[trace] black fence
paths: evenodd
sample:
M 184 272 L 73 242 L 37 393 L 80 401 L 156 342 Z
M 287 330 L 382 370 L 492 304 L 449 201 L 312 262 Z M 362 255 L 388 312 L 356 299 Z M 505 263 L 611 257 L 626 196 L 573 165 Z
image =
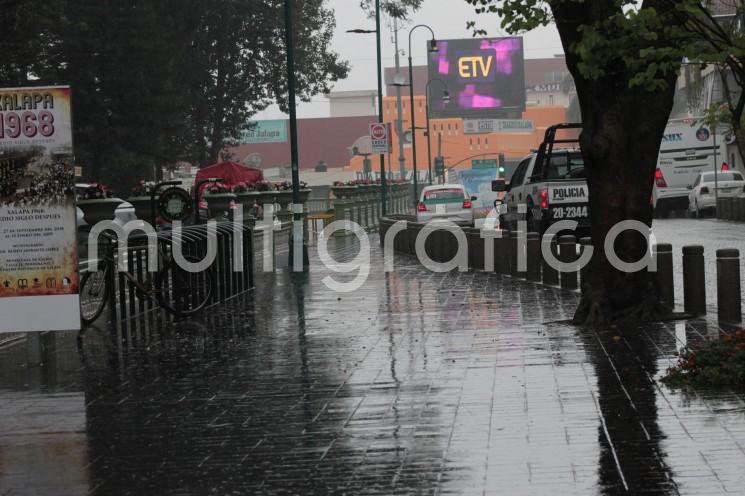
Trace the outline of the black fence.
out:
M 251 229 L 243 225 L 230 222 L 216 223 L 215 233 L 216 243 L 216 256 L 209 269 L 213 278 L 212 292 L 207 303 L 207 307 L 226 301 L 249 290 L 254 287 L 253 257 L 253 234 Z M 124 273 L 118 271 L 117 239 L 112 236 L 102 236 L 99 241 L 99 271 L 104 268 L 100 264 L 109 264 L 106 284 L 115 290 L 109 292 L 108 308 L 104 315 L 112 324 L 139 327 L 136 321 L 141 318 L 167 320 L 173 318 L 158 304 L 157 299 L 145 297 L 135 283 Z M 152 281 L 153 275 L 148 273 L 149 259 L 148 236 L 138 232 L 130 235 L 127 241 L 125 271 L 143 286 Z M 208 225 L 197 225 L 183 228 L 180 232 L 181 252 L 194 260 L 202 260 L 208 254 L 209 230 Z M 157 236 L 157 243 L 161 253 L 167 258 L 172 258 L 175 232 L 162 230 Z M 233 242 L 238 235 L 243 235 L 240 244 Z M 236 247 L 241 251 L 237 254 Z
M 513 231 L 503 231 L 502 236 L 494 238 L 493 252 L 491 261 L 481 229 L 473 228 L 463 228 L 468 250 L 468 267 L 472 270 L 489 270 L 495 273 L 571 290 L 579 290 L 587 264 L 581 270 L 579 260 L 587 245 L 591 244 L 590 238 L 577 239 L 573 236 L 561 236 L 542 240 L 538 233 L 523 234 Z M 742 321 L 741 305 L 740 255 L 738 249 L 721 249 L 716 251 L 716 262 L 717 312 L 719 321 L 723 323 L 738 323 Z M 685 312 L 693 317 L 707 314 L 704 247 L 697 245 L 683 247 L 683 296 Z M 673 266 L 673 250 L 670 244 L 662 243 L 652 246 L 652 256 L 656 257 L 657 269 L 655 276 L 661 295 L 662 303 L 675 310 L 675 292 Z M 416 222 L 412 216 L 391 216 L 380 220 L 380 243 L 384 243 L 389 229 L 397 222 L 406 221 L 406 228 L 394 236 L 392 244 L 394 251 L 415 255 L 417 237 L 425 226 Z M 457 255 L 459 249 L 456 235 L 444 229 L 432 230 L 424 244 L 425 254 L 436 263 L 444 263 L 453 260 Z M 542 253 L 549 250 L 564 265 L 561 271 L 547 263 Z

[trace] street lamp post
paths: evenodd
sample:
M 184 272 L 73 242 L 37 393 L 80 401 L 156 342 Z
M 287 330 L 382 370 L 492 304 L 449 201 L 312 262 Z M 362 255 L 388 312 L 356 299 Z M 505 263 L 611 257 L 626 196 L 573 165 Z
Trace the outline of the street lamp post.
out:
M 293 0 L 285 0 L 284 4 L 285 24 L 285 34 L 287 53 L 288 97 L 290 128 L 291 156 L 292 185 L 293 221 L 292 245 L 290 252 L 291 265 L 296 272 L 306 270 L 308 265 L 307 247 L 303 234 L 302 206 L 299 199 L 299 163 L 297 117 L 296 112 L 296 85 L 293 28 Z
M 428 29 L 432 36 L 430 43 L 430 52 L 436 52 L 438 48 L 437 45 L 434 32 L 428 25 L 421 24 L 413 27 L 409 33 L 408 56 L 409 83 L 410 95 L 411 124 L 412 134 L 412 158 L 414 181 L 414 202 L 416 205 L 418 190 L 417 167 L 416 129 L 415 120 L 414 97 L 413 66 L 412 53 L 412 36 L 414 31 L 418 28 L 424 28 Z
M 377 63 L 378 106 L 378 123 L 384 123 L 383 110 L 383 85 L 381 45 L 381 19 L 380 0 L 375 0 L 375 8 L 376 30 L 354 29 L 348 31 L 348 33 L 362 34 L 372 33 L 376 33 Z M 385 169 L 385 154 L 380 154 L 381 195 L 381 212 L 384 217 L 387 213 L 387 181 Z
M 428 183 L 432 185 L 432 168 L 431 145 L 431 127 L 430 122 L 429 99 L 429 92 L 431 83 L 435 81 L 441 82 L 444 87 L 442 100 L 446 103 L 450 101 L 450 96 L 445 82 L 441 78 L 437 77 L 432 79 L 428 80 L 425 90 L 426 101 L 425 99 L 426 114 L 427 142 L 428 154 Z

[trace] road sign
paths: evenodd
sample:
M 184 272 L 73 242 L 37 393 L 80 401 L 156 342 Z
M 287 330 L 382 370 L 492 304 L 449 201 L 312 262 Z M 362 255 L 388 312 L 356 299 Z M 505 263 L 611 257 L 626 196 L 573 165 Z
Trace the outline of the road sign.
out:
M 372 154 L 383 154 L 391 152 L 390 128 L 390 124 L 380 123 L 370 124 L 370 136 L 372 147 Z
M 472 160 L 472 169 L 492 169 L 497 168 L 497 159 L 482 159 L 480 160 Z

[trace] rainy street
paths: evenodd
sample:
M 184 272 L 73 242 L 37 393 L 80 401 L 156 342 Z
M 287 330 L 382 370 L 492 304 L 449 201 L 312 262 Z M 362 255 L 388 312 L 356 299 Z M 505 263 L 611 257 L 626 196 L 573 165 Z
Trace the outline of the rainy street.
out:
M 328 274 L 311 249 L 311 273 L 305 276 L 282 272 L 258 275 L 254 292 L 236 299 L 200 321 L 156 327 L 143 326 L 116 346 L 104 329 L 87 329 L 79 352 L 75 333 L 48 333 L 0 350 L 0 494 L 71 495 L 103 494 L 512 494 L 735 494 L 744 486 L 745 398 L 735 393 L 680 393 L 657 382 L 679 348 L 719 333 L 718 327 L 705 319 L 601 332 L 582 330 L 562 323 L 572 314 L 578 294 L 481 272 L 434 274 L 406 256 L 397 256 L 395 273 L 383 274 L 377 239 L 373 236 L 373 271 L 364 286 L 349 294 L 329 292 L 322 280 L 328 275 L 343 280 L 351 275 Z M 329 242 L 331 256 L 341 262 L 351 259 L 359 247 L 348 237 Z M 26 368 L 26 357 L 40 353 L 45 365 Z
M 163 0 L 114 2 L 16 0 L 3 2 L 0 75 L 0 496 L 710 496 L 745 495 L 745 24 L 745 0 L 355 0 Z

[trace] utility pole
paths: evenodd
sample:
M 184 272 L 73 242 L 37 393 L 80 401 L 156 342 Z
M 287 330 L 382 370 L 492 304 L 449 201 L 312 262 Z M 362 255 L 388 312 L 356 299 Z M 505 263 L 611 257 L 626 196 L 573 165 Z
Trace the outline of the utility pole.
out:
M 377 60 L 378 105 L 378 119 L 380 124 L 384 123 L 383 112 L 383 95 L 381 41 L 381 19 L 380 0 L 375 0 L 376 36 Z M 385 166 L 385 154 L 380 154 L 381 193 L 381 199 L 382 203 L 381 210 L 382 215 L 386 217 L 387 211 L 387 182 Z
M 399 170 L 401 178 L 405 178 L 406 170 L 404 151 L 404 136 L 402 116 L 403 109 L 402 106 L 402 94 L 401 85 L 396 84 L 397 111 L 396 130 L 398 139 L 399 155 Z M 394 35 L 395 57 L 395 77 L 397 78 L 400 73 L 400 57 L 398 39 L 398 19 L 394 16 Z
M 438 156 L 442 158 L 442 133 L 441 130 L 438 134 Z M 444 166 L 443 168 L 442 181 L 438 181 L 438 183 L 443 184 L 445 183 L 445 177 Z
M 296 272 L 306 271 L 308 267 L 308 255 L 304 237 L 303 224 L 302 205 L 299 200 L 299 165 L 298 134 L 296 108 L 296 83 L 294 49 L 293 22 L 293 0 L 285 0 L 284 4 L 285 26 L 285 37 L 287 53 L 288 99 L 290 127 L 291 159 L 292 176 L 293 232 L 291 238 L 290 257 L 292 269 Z

